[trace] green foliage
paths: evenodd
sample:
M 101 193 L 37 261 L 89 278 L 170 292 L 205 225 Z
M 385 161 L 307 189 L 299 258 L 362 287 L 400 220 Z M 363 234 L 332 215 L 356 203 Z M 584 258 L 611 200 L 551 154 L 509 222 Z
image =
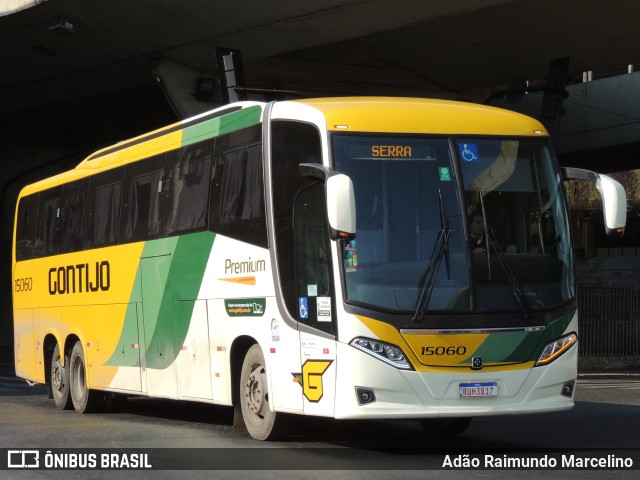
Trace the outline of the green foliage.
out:
M 565 188 L 567 196 L 567 202 L 570 210 L 579 211 L 584 211 L 601 210 L 602 206 L 601 202 L 600 195 L 594 185 L 587 181 L 575 180 L 570 180 L 565 182 Z M 607 174 L 622 184 L 627 194 L 627 201 L 629 210 L 638 212 L 640 209 L 640 169 Z

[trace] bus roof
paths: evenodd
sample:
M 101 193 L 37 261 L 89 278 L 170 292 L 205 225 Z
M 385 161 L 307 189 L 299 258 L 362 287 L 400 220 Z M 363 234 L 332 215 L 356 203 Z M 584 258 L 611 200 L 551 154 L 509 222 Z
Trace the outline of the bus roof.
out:
M 333 97 L 278 102 L 286 107 L 287 103 L 303 104 L 322 113 L 326 120 L 327 128 L 332 131 L 390 133 L 526 136 L 547 136 L 546 129 L 535 119 L 512 111 L 471 103 L 432 99 L 392 97 Z M 142 158 L 193 143 L 203 138 L 259 123 L 265 103 L 261 102 L 240 102 L 215 109 L 97 151 L 85 159 L 74 169 L 34 183 L 25 187 L 20 196 L 82 178 L 114 166 L 133 162 Z
M 430 99 L 391 97 L 339 97 L 335 98 L 304 99 L 295 101 L 312 107 L 322 112 L 326 118 L 328 130 L 347 131 L 393 133 L 450 134 L 483 135 L 546 136 L 547 132 L 541 123 L 530 117 L 511 111 L 483 105 L 464 102 Z
M 260 123 L 264 103 L 256 102 L 240 102 L 235 104 L 224 106 L 186 119 L 181 121 L 101 149 L 90 155 L 73 169 L 23 187 L 20 197 L 25 195 L 89 176 L 96 173 L 133 162 L 174 149 L 186 146 L 201 140 Z

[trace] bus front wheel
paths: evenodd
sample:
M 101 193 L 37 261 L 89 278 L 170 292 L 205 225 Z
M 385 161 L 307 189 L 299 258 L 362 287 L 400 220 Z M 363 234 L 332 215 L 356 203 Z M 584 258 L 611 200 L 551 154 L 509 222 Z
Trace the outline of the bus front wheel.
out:
M 64 367 L 62 364 L 62 358 L 59 345 L 57 343 L 52 355 L 50 371 L 50 381 L 51 391 L 55 405 L 60 409 L 70 409 L 72 406 L 72 401 L 69 392 L 69 357 L 65 355 L 64 362 Z
M 86 364 L 82 344 L 77 341 L 72 350 L 69 364 L 70 376 L 70 388 L 71 397 L 75 410 L 79 413 L 90 413 L 100 410 L 104 396 L 103 392 L 88 389 L 86 382 Z
M 272 411 L 270 405 L 265 360 L 259 345 L 255 344 L 247 352 L 242 367 L 240 382 L 240 399 L 242 415 L 245 425 L 250 435 L 257 440 L 273 440 L 282 436 L 284 432 L 284 420 L 283 415 Z

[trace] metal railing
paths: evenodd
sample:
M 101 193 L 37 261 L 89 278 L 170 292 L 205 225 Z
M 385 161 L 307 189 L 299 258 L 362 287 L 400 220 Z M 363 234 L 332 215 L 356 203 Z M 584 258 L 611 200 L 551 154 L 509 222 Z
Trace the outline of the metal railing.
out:
M 640 286 L 610 286 L 582 284 L 578 286 L 578 303 L 579 319 L 580 357 L 640 357 Z

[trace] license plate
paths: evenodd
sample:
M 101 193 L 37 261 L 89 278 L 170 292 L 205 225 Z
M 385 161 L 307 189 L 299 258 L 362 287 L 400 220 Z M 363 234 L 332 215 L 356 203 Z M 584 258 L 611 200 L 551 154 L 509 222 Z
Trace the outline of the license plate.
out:
M 459 393 L 460 397 L 493 397 L 497 396 L 498 392 L 497 387 L 497 382 L 483 382 L 479 383 L 459 383 Z

